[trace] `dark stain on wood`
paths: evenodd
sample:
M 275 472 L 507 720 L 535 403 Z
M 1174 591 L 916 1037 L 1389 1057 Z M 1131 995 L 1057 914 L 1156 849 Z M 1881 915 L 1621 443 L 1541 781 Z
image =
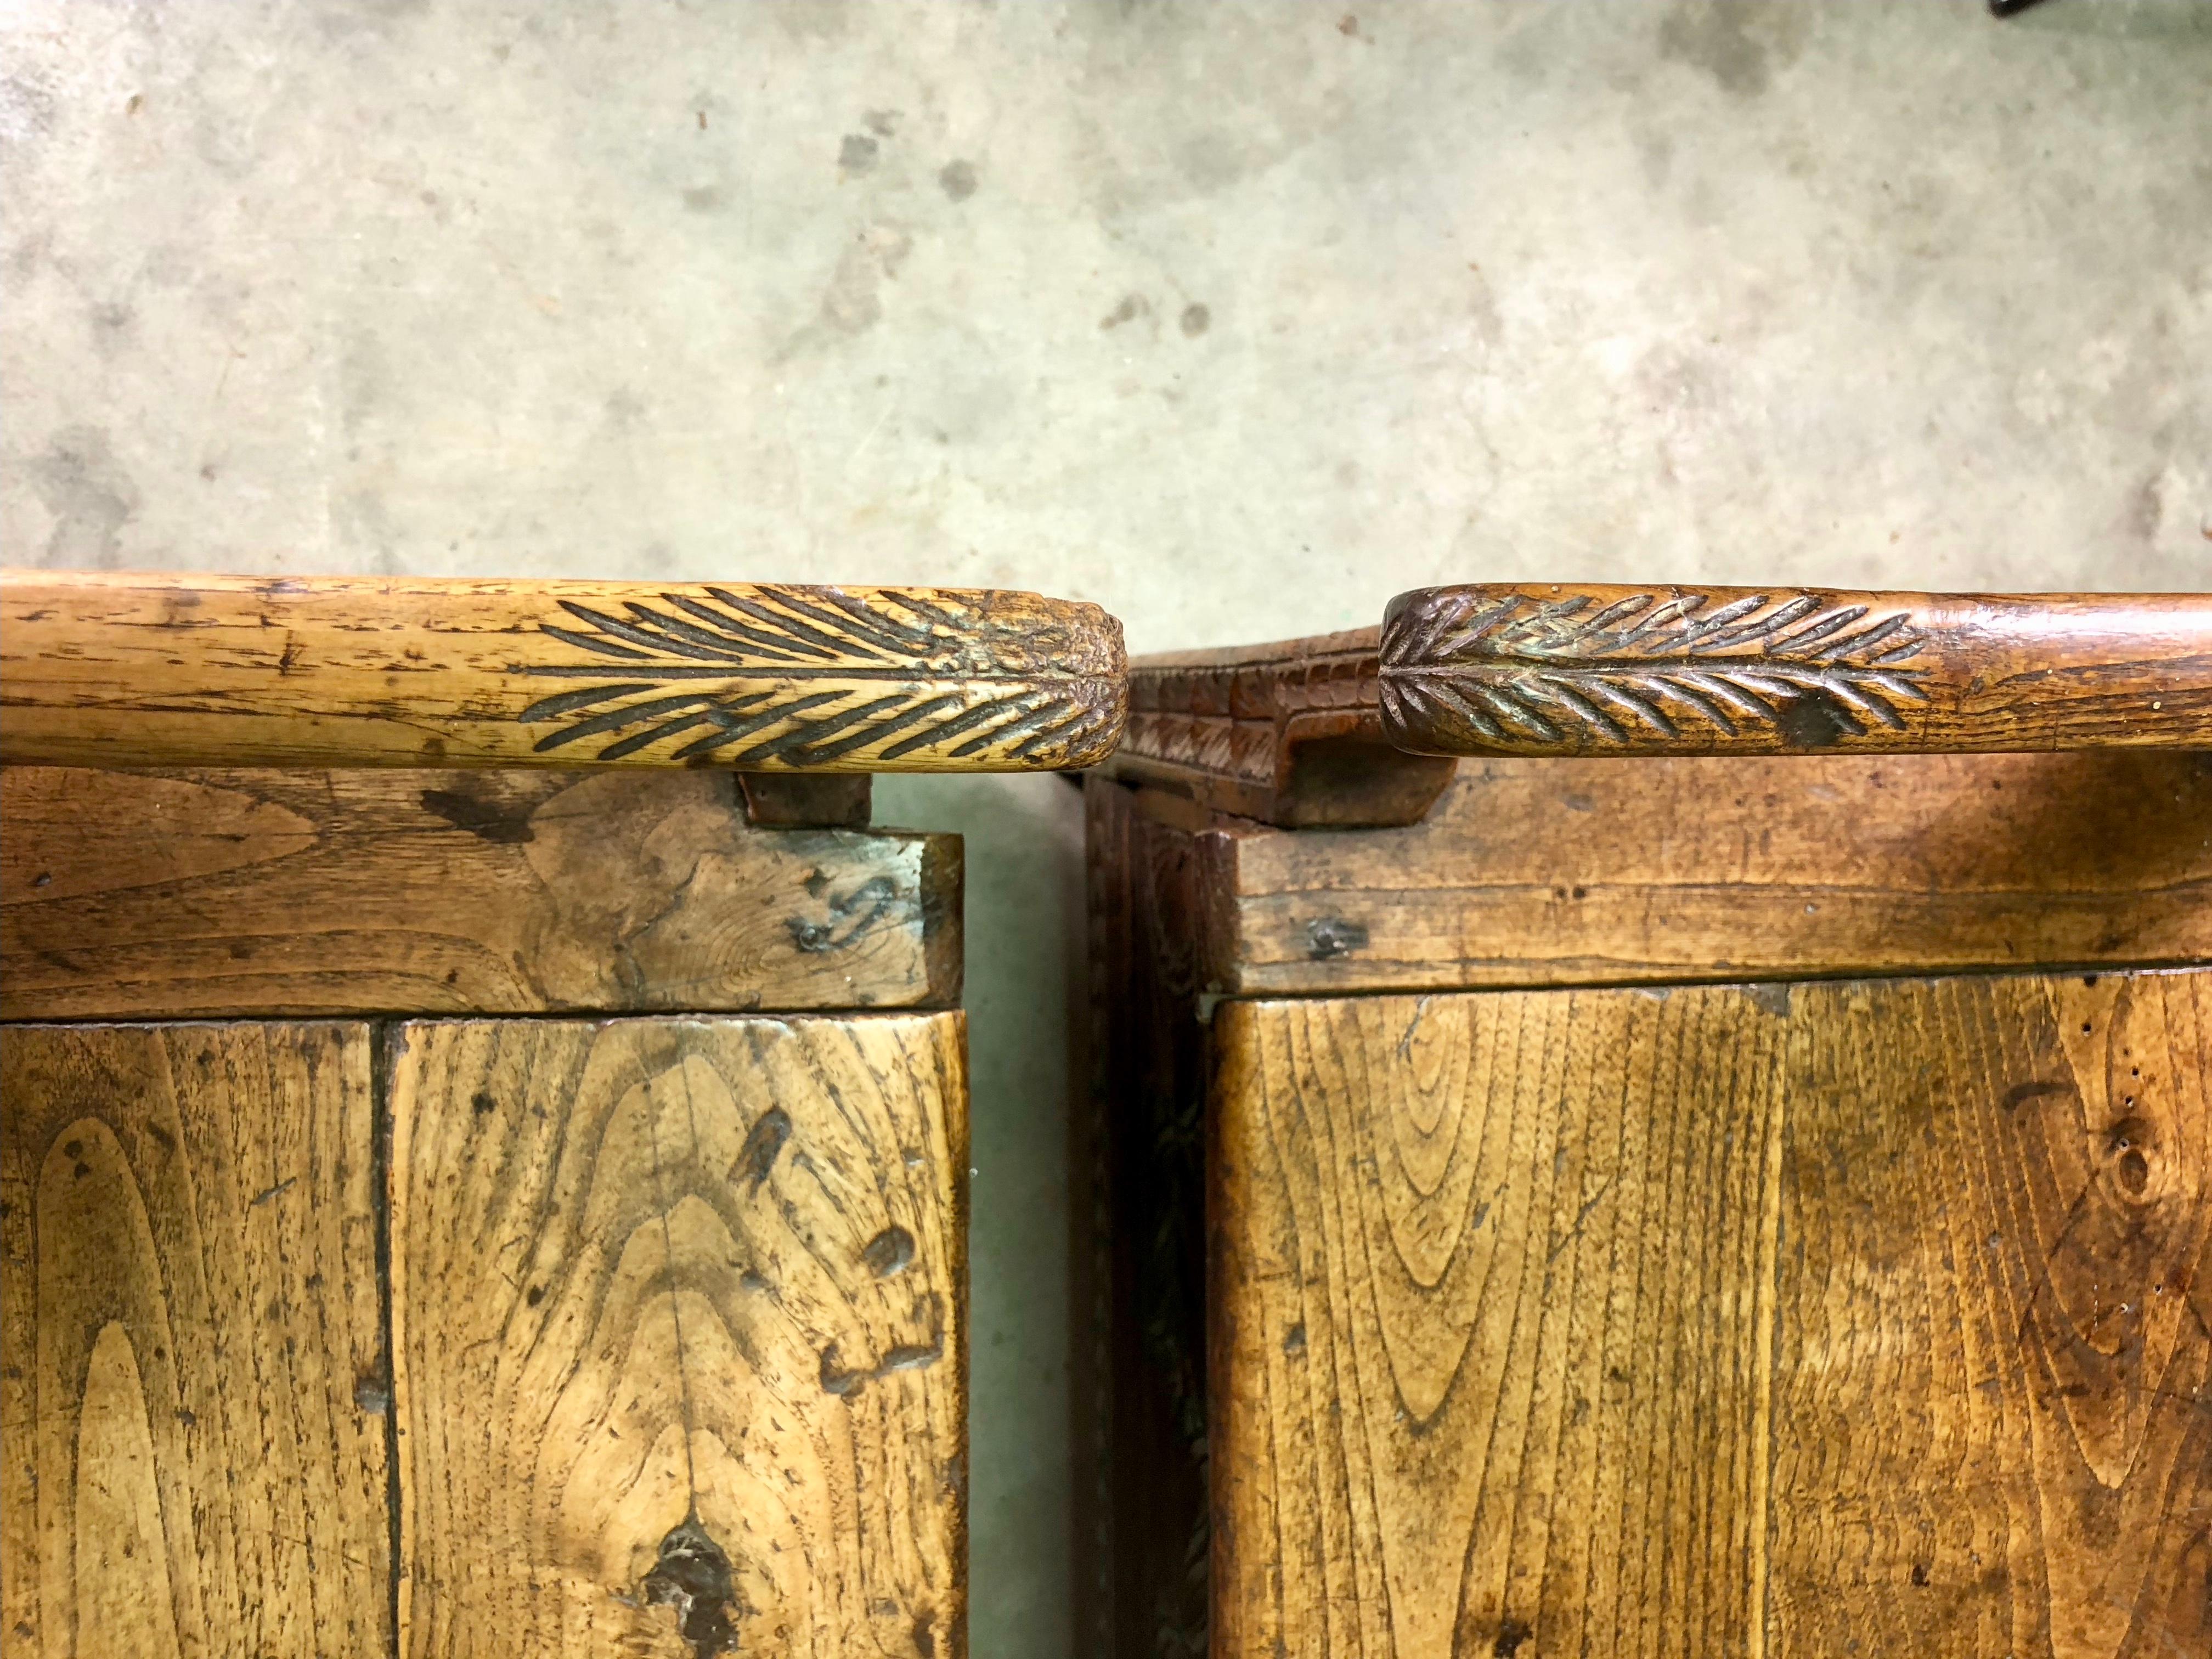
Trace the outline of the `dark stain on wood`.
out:
M 915 1246 L 913 1236 L 902 1226 L 894 1224 L 886 1228 L 872 1238 L 862 1252 L 863 1263 L 878 1278 L 886 1278 L 903 1271 L 914 1260 Z
M 742 1177 L 748 1182 L 750 1191 L 757 1192 L 767 1179 L 776 1158 L 791 1134 L 791 1120 L 781 1108 L 772 1107 L 762 1114 L 749 1132 L 731 1172 L 732 1180 Z
M 1370 939 L 1368 929 L 1362 924 L 1339 917 L 1322 917 L 1310 922 L 1306 930 L 1310 960 L 1328 961 L 1367 947 Z
M 694 1659 L 707 1659 L 737 1650 L 736 1632 L 731 1616 L 735 1595 L 730 1558 L 702 1525 L 695 1512 L 670 1531 L 662 1540 L 656 1565 L 642 1582 L 647 1601 L 675 1608 L 679 1634 L 692 1645 Z
M 529 843 L 537 839 L 526 807 L 519 812 L 507 805 L 450 791 L 431 789 L 422 791 L 419 799 L 423 808 L 449 823 L 496 845 Z

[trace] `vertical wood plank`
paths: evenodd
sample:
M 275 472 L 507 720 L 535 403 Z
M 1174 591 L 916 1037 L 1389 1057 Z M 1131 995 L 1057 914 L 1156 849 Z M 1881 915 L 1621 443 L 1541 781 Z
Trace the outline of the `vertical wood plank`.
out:
M 2074 1659 L 2212 1652 L 2212 975 L 2191 974 L 1952 980 L 1800 987 L 1793 1015 L 1791 1125 L 1784 1168 L 1771 1611 L 1778 1654 L 1826 1655 L 1856 1639 L 1863 1650 L 1931 1658 L 2014 1653 Z
M 1741 1653 L 1756 1650 L 1744 1578 L 1758 1530 L 1759 1486 L 1747 1428 L 1757 1410 L 1759 1285 L 1773 1266 L 1759 1194 L 1779 1118 L 1783 1021 L 1758 999 L 1738 993 L 1577 993 L 1225 1004 L 1218 1015 L 1214 1408 L 1215 1652 L 1426 1656 L 1532 1652 Z
M 2209 1650 L 2212 1628 L 2212 974 L 2191 972 L 1231 1003 L 1218 1012 L 1212 1376 L 1216 1652 L 1332 1655 L 1888 1654 L 2112 1659 Z
M 403 1540 L 400 1648 L 408 1656 L 884 1653 L 950 1659 L 964 1648 L 966 1083 L 962 1016 L 419 1023 L 397 1028 L 391 1063 L 394 1133 L 392 1243 Z
M 379 1304 L 368 1030 L 359 1024 L 11 1027 L 0 1040 L 0 1255 L 4 1255 L 4 1335 L 0 1337 L 0 1562 L 4 1564 L 5 1646 L 28 1656 L 308 1656 L 380 1653 L 390 1643 L 386 1377 Z

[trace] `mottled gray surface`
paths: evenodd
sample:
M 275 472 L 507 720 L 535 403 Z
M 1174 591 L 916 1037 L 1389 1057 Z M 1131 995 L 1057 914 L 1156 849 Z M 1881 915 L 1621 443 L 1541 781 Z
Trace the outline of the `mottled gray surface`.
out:
M 2002 24 L 1977 0 L 1753 4 L 719 4 L 15 0 L 5 8 L 2 534 L 9 559 L 91 566 L 924 580 L 1025 586 L 1108 604 L 1143 649 L 1265 637 L 1370 622 L 1399 587 L 1475 576 L 1650 577 L 1965 587 L 2212 588 L 2212 5 L 2055 0 Z M 975 1637 L 979 1655 L 1058 1652 L 1068 1637 L 1063 963 L 1073 919 L 1073 793 L 1047 781 L 885 784 L 882 817 L 970 830 L 976 1072 Z

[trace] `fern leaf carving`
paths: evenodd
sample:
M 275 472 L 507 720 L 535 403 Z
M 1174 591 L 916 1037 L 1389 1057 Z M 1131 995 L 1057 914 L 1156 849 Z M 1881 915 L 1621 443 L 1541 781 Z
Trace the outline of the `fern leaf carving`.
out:
M 833 589 L 761 586 L 741 592 L 714 586 L 626 602 L 619 614 L 563 599 L 561 620 L 541 623 L 539 631 L 575 651 L 573 659 L 517 665 L 514 672 L 580 684 L 538 699 L 520 713 L 521 722 L 554 726 L 533 744 L 536 751 L 608 763 L 656 748 L 667 761 L 775 769 L 897 762 L 921 751 L 949 762 L 984 755 L 1016 765 L 1049 766 L 1092 752 L 1117 721 L 1112 698 L 1100 698 L 1092 678 L 1052 671 L 1044 661 L 1054 642 L 992 629 L 988 615 L 951 609 L 948 596 L 883 588 L 858 593 Z
M 1629 594 L 1601 606 L 1588 593 L 1545 600 L 1526 594 L 1476 588 L 1437 592 L 1384 632 L 1379 687 L 1387 723 L 1403 731 L 1431 727 L 1440 709 L 1483 742 L 1520 747 L 1601 750 L 1764 734 L 1800 737 L 1809 726 L 1834 738 L 1905 727 L 1906 706 L 1928 701 L 1911 662 L 1924 641 L 1904 612 L 1871 617 L 1867 605 L 1832 603 L 1816 594 L 1745 593 L 1709 608 L 1710 595 L 1696 592 Z

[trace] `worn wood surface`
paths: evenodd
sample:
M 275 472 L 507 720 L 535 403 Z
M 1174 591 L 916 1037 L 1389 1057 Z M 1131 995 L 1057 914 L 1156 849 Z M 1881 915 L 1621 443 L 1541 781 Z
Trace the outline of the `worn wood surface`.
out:
M 964 1650 L 966 1091 L 960 1015 L 787 1019 L 458 1022 L 399 1026 L 391 1050 L 393 1188 L 390 1226 L 402 1489 L 400 1650 L 407 1656 L 883 1654 L 953 1659 Z
M 1206 878 L 1188 923 L 1211 990 L 1266 994 L 1800 976 L 2075 964 L 2154 964 L 2212 961 L 2212 756 L 2139 751 L 2044 756 L 1463 761 L 1455 786 L 1421 825 L 1303 836 L 1169 810 L 1164 813 L 1206 844 Z
M 1378 633 L 1370 629 L 1279 644 L 1144 657 L 1129 665 L 1130 708 L 1127 729 L 1107 769 L 1121 781 L 1173 791 L 1211 810 L 1291 827 L 1368 826 L 1417 823 L 1451 779 L 1449 762 L 1405 753 L 1385 741 L 1377 703 Z
M 1943 980 L 1229 1003 L 1217 1014 L 1211 1453 L 1215 1517 L 1213 1652 L 1372 1656 L 1613 1654 L 2173 1656 L 2212 1647 L 2212 975 Z
M 301 1658 L 386 1651 L 390 1639 L 386 1379 L 378 1291 L 369 1035 L 361 1024 L 17 1027 L 0 1039 L 0 1645 L 22 1656 Z
M 20 571 L 0 574 L 0 761 L 121 766 L 282 765 L 718 766 L 750 770 L 1022 770 L 1083 767 L 1114 747 L 1127 702 L 1120 625 L 1095 606 L 1023 593 L 943 589 L 364 578 L 295 579 Z
M 1391 602 L 1382 631 L 1378 686 L 1382 732 L 1403 748 L 1430 754 L 1616 755 L 1819 752 L 1827 750 L 2011 752 L 2124 746 L 2212 747 L 2212 594 L 1967 595 L 1533 583 L 1419 589 Z
M 961 865 L 957 838 L 854 830 L 763 830 L 749 823 L 729 774 L 271 769 L 143 774 L 80 769 L 6 768 L 0 776 L 0 1014 L 12 1019 L 389 1012 L 443 1013 L 946 1006 L 958 1000 L 961 968 Z

